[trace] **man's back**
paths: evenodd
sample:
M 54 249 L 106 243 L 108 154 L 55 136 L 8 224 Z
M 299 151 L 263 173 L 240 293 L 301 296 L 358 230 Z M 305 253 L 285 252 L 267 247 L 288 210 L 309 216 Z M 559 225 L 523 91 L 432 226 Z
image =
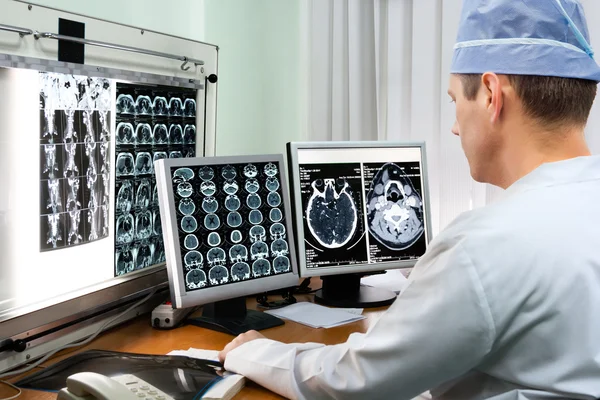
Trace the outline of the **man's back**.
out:
M 436 243 L 453 242 L 461 243 L 477 271 L 491 314 L 495 331 L 492 349 L 473 372 L 432 392 L 438 398 L 467 399 L 495 398 L 499 400 L 567 398 L 574 399 L 595 399 L 600 397 L 600 246 L 598 242 L 600 235 L 600 157 L 583 157 L 556 163 L 545 164 L 509 188 L 504 199 L 495 204 L 464 215 L 436 239 Z M 555 393 L 560 397 L 544 393 Z

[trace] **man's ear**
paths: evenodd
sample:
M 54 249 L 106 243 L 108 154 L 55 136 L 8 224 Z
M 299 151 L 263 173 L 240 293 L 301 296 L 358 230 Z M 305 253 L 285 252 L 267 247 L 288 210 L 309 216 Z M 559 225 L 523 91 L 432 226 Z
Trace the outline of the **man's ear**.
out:
M 503 98 L 502 85 L 499 76 L 494 73 L 487 72 L 482 75 L 482 88 L 484 88 L 486 93 L 486 106 L 490 114 L 490 122 L 493 124 L 499 121 L 503 106 Z

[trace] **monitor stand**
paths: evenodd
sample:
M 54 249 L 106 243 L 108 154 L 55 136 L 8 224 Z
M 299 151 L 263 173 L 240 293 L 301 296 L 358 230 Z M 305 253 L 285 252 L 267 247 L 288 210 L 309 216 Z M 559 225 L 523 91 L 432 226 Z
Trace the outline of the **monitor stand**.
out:
M 370 308 L 387 306 L 393 303 L 396 298 L 396 293 L 386 289 L 360 285 L 360 280 L 366 274 L 343 274 L 345 275 L 326 276 L 321 278 L 323 283 L 322 288 L 316 292 L 315 301 L 320 304 L 333 307 L 354 308 Z
M 262 330 L 273 327 L 283 325 L 284 321 L 267 313 L 254 310 L 248 310 L 246 307 L 246 297 L 240 297 L 238 298 L 221 301 L 204 305 L 202 316 L 198 317 L 188 318 L 187 323 L 197 326 L 229 334 L 236 336 L 249 330 Z

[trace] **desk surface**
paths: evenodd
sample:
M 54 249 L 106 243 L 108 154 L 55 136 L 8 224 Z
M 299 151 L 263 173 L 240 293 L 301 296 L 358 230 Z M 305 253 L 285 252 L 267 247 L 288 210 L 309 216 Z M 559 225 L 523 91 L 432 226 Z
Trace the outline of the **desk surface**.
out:
M 173 350 L 186 350 L 191 347 L 210 350 L 220 350 L 234 338 L 230 335 L 193 326 L 183 326 L 174 330 L 162 331 L 151 328 L 149 315 L 144 315 L 105 332 L 88 345 L 75 351 L 64 351 L 42 365 L 46 366 L 79 352 L 91 349 L 99 349 L 138 353 L 155 354 L 163 355 Z M 268 338 L 290 343 L 297 342 L 316 342 L 328 344 L 343 343 L 352 332 L 365 332 L 381 315 L 386 308 L 375 309 L 365 309 L 364 314 L 367 318 L 347 325 L 328 329 L 315 329 L 289 321 L 285 321 L 285 325 L 261 331 Z M 281 397 L 253 383 L 248 381 L 245 388 L 233 399 L 239 400 L 262 399 L 260 400 L 281 399 Z M 55 399 L 57 394 L 33 391 L 24 391 L 18 400 L 46 400 Z M 11 389 L 0 384 L 0 399 L 17 394 Z M 297 296 L 298 301 L 313 301 L 313 295 Z M 250 298 L 247 302 L 247 308 L 256 309 L 256 301 Z

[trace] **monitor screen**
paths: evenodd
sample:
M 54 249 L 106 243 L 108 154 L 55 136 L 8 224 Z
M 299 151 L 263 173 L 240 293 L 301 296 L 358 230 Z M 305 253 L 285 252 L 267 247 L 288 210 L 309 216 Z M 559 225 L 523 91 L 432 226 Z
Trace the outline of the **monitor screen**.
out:
M 290 167 L 296 212 L 299 262 L 302 276 L 316 276 L 370 271 L 395 268 L 412 267 L 425 252 L 429 239 L 429 211 L 424 156 L 424 145 L 381 142 L 325 142 L 321 143 L 293 143 L 289 144 Z
M 249 156 L 245 157 L 222 157 L 157 160 L 157 179 L 165 244 L 170 281 L 174 290 L 177 305 L 195 305 L 246 295 L 297 284 L 294 244 L 286 182 L 282 156 Z

